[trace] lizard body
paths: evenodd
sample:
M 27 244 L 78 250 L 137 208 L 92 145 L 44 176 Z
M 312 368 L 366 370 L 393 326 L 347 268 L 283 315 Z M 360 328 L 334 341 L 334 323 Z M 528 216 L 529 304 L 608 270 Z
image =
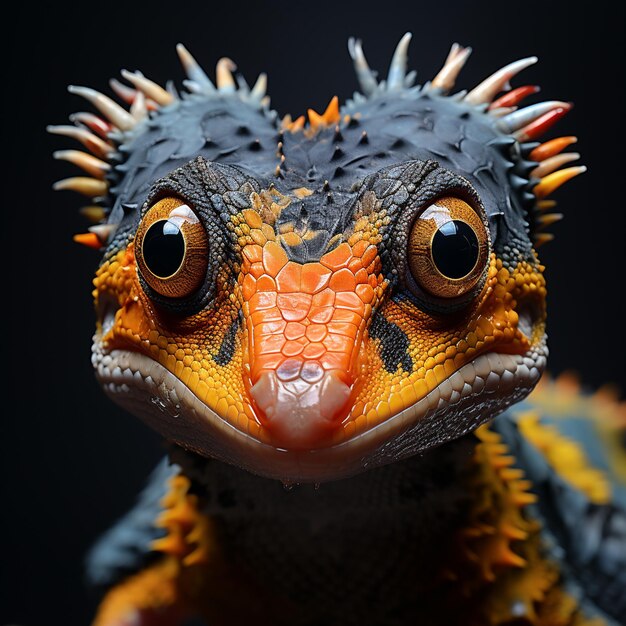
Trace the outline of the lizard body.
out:
M 485 424 L 528 395 L 546 367 L 545 283 L 536 248 L 549 238 L 541 229 L 559 218 L 546 196 L 585 168 L 562 167 L 578 155 L 561 152 L 573 138 L 534 141 L 571 108 L 557 100 L 516 108 L 535 88 L 509 90 L 508 80 L 537 59 L 531 57 L 504 67 L 471 91 L 448 95 L 470 51 L 455 44 L 435 80 L 420 87 L 406 70 L 409 35 L 396 48 L 387 80 L 376 82 L 358 41 L 349 44 L 362 91 L 341 107 L 334 97 L 324 113 L 280 120 L 269 108 L 264 75 L 249 89 L 227 58 L 218 61 L 215 86 L 183 46 L 178 50 L 188 76 L 185 95 L 158 86 L 139 73 L 123 73 L 133 88 L 114 82 L 115 91 L 132 105 L 129 112 L 93 89 L 70 88 L 93 103 L 108 119 L 77 113 L 80 130 L 53 126 L 51 131 L 79 138 L 99 158 L 60 153 L 96 176 L 63 180 L 56 186 L 94 195 L 99 204 L 84 212 L 105 220 L 77 239 L 105 251 L 94 282 L 97 318 L 92 361 L 105 392 L 172 442 L 171 468 L 161 467 L 137 508 L 102 540 L 90 557 L 92 577 L 101 586 L 115 585 L 102 604 L 95 624 L 174 623 L 197 613 L 214 623 L 382 623 L 567 625 L 611 623 L 626 611 L 616 590 L 623 579 L 623 496 L 613 464 L 598 468 L 598 452 L 580 445 L 575 419 L 545 424 L 544 401 L 508 410 L 490 430 Z M 563 520 L 575 509 L 605 524 L 601 533 L 585 528 L 578 540 L 595 544 L 586 551 L 568 545 L 575 530 Z M 559 489 L 558 507 L 545 493 L 545 508 L 532 490 Z M 608 420 L 619 428 L 622 410 L 610 404 Z M 572 429 L 570 438 L 560 434 L 561 423 Z M 592 580 L 612 580 L 596 589 Z

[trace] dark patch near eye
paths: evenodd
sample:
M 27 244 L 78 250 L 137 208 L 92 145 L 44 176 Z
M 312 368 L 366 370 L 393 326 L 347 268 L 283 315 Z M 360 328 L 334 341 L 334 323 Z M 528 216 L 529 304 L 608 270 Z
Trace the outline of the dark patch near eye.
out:
M 236 335 L 243 318 L 241 311 L 240 310 L 238 318 L 233 321 L 222 341 L 219 351 L 213 358 L 216 364 L 222 367 L 226 365 L 232 360 L 235 350 Z
M 390 322 L 380 313 L 376 313 L 374 317 L 369 330 L 370 336 L 374 339 L 380 339 L 380 355 L 382 359 L 386 370 L 390 373 L 395 373 L 399 364 L 406 372 L 411 372 L 413 368 L 413 362 L 411 356 L 408 354 L 409 340 L 406 334 L 396 325 Z

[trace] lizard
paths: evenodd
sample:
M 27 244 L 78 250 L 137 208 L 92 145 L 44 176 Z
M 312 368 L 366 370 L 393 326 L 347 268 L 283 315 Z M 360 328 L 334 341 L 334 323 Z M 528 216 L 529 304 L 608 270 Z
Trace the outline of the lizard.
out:
M 93 200 L 81 213 L 95 224 L 74 240 L 103 252 L 93 285 L 97 321 L 91 361 L 103 389 L 114 401 L 158 431 L 169 444 L 169 457 L 156 469 L 135 507 L 96 543 L 87 560 L 90 582 L 104 592 L 94 626 L 179 624 L 198 616 L 210 624 L 408 624 L 573 626 L 615 624 L 626 619 L 625 460 L 619 437 L 626 423 L 624 408 L 606 392 L 587 397 L 570 377 L 539 382 L 546 365 L 546 285 L 537 249 L 553 237 L 544 229 L 561 218 L 550 196 L 563 184 L 585 171 L 576 152 L 564 152 L 575 136 L 538 140 L 572 108 L 566 101 L 520 104 L 540 90 L 534 84 L 512 88 L 509 80 L 538 60 L 534 56 L 507 64 L 470 90 L 453 91 L 472 49 L 454 44 L 437 77 L 421 85 L 407 68 L 410 33 L 395 48 L 386 80 L 370 69 L 360 40 L 350 38 L 349 47 L 360 89 L 342 105 L 334 96 L 323 113 L 281 117 L 270 106 L 265 73 L 250 87 L 229 58 L 218 60 L 214 82 L 182 44 L 176 47 L 186 75 L 183 92 L 126 70 L 109 84 L 124 106 L 93 88 L 69 86 L 98 111 L 72 114 L 73 125 L 50 126 L 49 132 L 80 141 L 89 152 L 62 149 L 53 156 L 82 168 L 87 174 L 58 181 L 54 189 L 77 191 Z

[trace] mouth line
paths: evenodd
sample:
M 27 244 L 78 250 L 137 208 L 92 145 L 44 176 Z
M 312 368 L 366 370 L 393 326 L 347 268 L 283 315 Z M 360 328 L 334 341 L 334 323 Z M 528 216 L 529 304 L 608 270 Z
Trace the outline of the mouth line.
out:
M 455 372 L 418 401 L 384 421 L 345 440 L 325 447 L 299 450 L 288 450 L 276 447 L 237 427 L 219 416 L 166 368 L 144 353 L 130 349 L 120 349 L 104 352 L 96 339 L 92 360 L 100 383 L 112 399 L 156 429 L 168 439 L 185 448 L 206 457 L 213 457 L 267 477 L 305 482 L 316 482 L 347 477 L 369 468 L 404 458 L 469 432 L 527 394 L 538 380 L 545 366 L 547 350 L 543 344 L 533 346 L 523 355 L 491 352 L 481 354 Z M 425 444 L 422 430 L 426 427 L 437 434 L 434 441 L 428 440 Z

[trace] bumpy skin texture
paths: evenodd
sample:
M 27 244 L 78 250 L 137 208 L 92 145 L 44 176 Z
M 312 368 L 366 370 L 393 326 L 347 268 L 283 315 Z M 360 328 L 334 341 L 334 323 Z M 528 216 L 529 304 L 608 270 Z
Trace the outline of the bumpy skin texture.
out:
M 545 281 L 532 239 L 540 243 L 546 195 L 583 169 L 550 171 L 571 158 L 549 161 L 570 139 L 540 145 L 530 141 L 568 110 L 564 102 L 543 103 L 515 112 L 516 91 L 491 102 L 524 60 L 502 69 L 464 97 L 445 95 L 468 50 L 456 46 L 433 84 L 415 88 L 406 72 L 406 36 L 397 49 L 387 82 L 377 86 L 355 41 L 350 47 L 365 94 L 339 108 L 336 98 L 322 115 L 309 111 L 309 121 L 278 118 L 262 100 L 263 88 L 237 90 L 225 59 L 217 63 L 218 90 L 183 49 L 191 93 L 180 99 L 139 75 L 126 75 L 139 91 L 117 91 L 133 103 L 130 115 L 88 90 L 82 92 L 114 122 L 81 117 L 104 140 L 88 137 L 87 145 L 110 160 L 105 183 L 71 179 L 60 187 L 108 192 L 108 220 L 79 241 L 107 248 L 93 284 L 98 319 L 92 359 L 102 385 L 112 398 L 156 428 L 172 443 L 172 468 L 161 467 L 137 507 L 94 548 L 89 567 L 94 584 L 110 588 L 96 619 L 96 625 L 173 623 L 201 614 L 212 624 L 245 623 L 437 624 L 571 626 L 610 623 L 626 611 L 613 578 L 625 570 L 626 556 L 618 547 L 625 521 L 617 478 L 597 463 L 598 455 L 541 422 L 546 399 L 499 418 L 493 431 L 480 426 L 529 394 L 545 367 Z M 476 261 L 455 277 L 443 274 L 436 260 L 435 239 L 455 219 L 470 229 Z M 154 224 L 165 224 L 183 237 L 184 263 L 170 275 L 152 274 L 148 236 Z M 275 478 L 287 484 L 312 482 L 287 493 Z M 609 418 L 620 425 L 621 410 L 611 405 Z M 584 523 L 577 530 L 572 520 L 582 511 Z

